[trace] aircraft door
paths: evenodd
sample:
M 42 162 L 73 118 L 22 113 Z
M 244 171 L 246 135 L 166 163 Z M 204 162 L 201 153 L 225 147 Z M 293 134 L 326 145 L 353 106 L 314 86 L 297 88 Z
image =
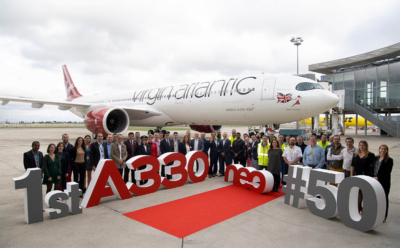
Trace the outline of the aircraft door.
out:
M 261 95 L 261 99 L 264 100 L 271 100 L 275 99 L 275 87 L 276 79 L 274 78 L 267 78 L 269 79 L 264 79 L 263 84 Z

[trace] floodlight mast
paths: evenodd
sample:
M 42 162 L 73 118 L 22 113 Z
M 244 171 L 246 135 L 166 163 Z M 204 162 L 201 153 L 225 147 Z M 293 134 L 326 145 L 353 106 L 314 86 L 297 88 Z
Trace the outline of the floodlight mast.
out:
M 301 45 L 301 44 L 304 40 L 300 37 L 295 37 L 297 38 L 292 37 L 292 39 L 290 41 L 294 43 L 295 46 L 297 46 L 297 74 L 299 74 L 299 52 L 298 54 L 299 45 Z

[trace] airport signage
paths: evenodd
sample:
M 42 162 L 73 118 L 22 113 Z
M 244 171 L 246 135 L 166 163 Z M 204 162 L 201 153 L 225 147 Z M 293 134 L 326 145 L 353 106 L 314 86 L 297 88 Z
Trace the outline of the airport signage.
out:
M 382 224 L 385 216 L 386 206 L 385 192 L 381 184 L 374 178 L 367 176 L 356 176 L 344 178 L 344 172 L 339 172 L 321 169 L 311 169 L 311 167 L 305 167 L 298 165 L 290 165 L 288 174 L 283 177 L 286 184 L 282 190 L 285 194 L 285 204 L 291 205 L 297 208 L 303 208 L 307 206 L 311 213 L 317 216 L 327 219 L 335 218 L 340 216 L 341 221 L 348 227 L 364 232 L 370 231 Z M 362 191 L 363 201 L 363 207 L 362 214 L 359 213 L 358 204 L 359 191 Z M 333 184 L 339 184 L 338 188 L 332 185 L 326 185 L 326 182 Z

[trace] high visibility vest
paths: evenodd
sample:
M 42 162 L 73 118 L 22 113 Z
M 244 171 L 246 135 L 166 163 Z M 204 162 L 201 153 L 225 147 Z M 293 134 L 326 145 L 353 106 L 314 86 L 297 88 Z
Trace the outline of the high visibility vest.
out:
M 330 143 L 326 141 L 324 146 L 322 143 L 322 141 L 320 141 L 316 144 L 319 145 L 320 145 L 322 148 L 323 146 L 324 152 L 326 148 Z
M 258 153 L 258 164 L 262 166 L 267 166 L 268 164 L 268 157 L 269 143 L 264 147 L 262 146 L 262 142 L 258 144 L 257 155 Z
M 231 147 L 233 144 L 233 143 L 237 138 L 238 137 L 234 137 L 232 136 L 228 138 L 231 142 Z
M 290 145 L 288 144 L 283 143 L 281 147 L 282 152 L 284 152 L 284 149 Z

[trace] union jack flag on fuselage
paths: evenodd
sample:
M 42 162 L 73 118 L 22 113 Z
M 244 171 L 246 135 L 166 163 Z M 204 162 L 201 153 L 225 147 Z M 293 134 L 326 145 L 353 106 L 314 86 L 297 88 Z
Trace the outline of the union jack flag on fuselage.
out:
M 290 101 L 290 100 L 294 100 L 292 98 L 292 93 L 289 93 L 285 95 L 286 94 L 278 93 L 277 91 L 277 99 L 278 99 L 277 103 L 286 103 Z

